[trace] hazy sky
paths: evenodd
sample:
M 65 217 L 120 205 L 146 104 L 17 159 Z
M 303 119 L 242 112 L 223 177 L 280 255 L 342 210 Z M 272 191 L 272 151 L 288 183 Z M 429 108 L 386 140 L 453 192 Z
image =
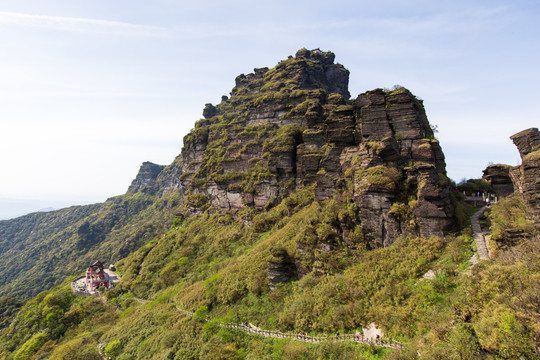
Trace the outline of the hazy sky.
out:
M 0 197 L 80 202 L 96 202 L 125 192 L 143 160 L 168 165 L 180 152 L 183 138 L 201 116 L 205 102 L 218 103 L 222 95 L 228 95 L 238 74 L 252 72 L 254 67 L 273 66 L 302 47 L 334 51 L 337 61 L 350 70 L 350 91 L 353 97 L 367 90 L 401 84 L 424 100 L 429 120 L 439 128 L 438 136 L 446 156 L 448 175 L 455 180 L 480 176 L 488 162 L 519 164 L 519 155 L 508 136 L 530 127 L 538 127 L 540 108 L 540 9 L 537 1 L 462 1 L 404 0 L 371 1 L 271 1 L 75 0 L 0 0 Z

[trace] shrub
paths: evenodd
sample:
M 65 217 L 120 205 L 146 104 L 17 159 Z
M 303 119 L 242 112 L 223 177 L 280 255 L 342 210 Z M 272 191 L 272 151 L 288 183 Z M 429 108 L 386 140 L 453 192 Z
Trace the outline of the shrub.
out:
M 109 356 L 118 356 L 120 353 L 122 349 L 122 345 L 121 341 L 117 340 L 113 340 L 104 348 L 104 352 Z
M 265 141 L 263 147 L 263 151 L 273 153 L 279 153 L 292 152 L 296 146 L 297 142 L 297 138 L 301 135 L 302 129 L 298 124 L 289 124 L 282 127 L 277 131 L 276 135 L 270 138 Z
M 396 185 L 397 181 L 401 178 L 401 172 L 397 169 L 393 167 L 389 167 L 382 165 L 377 165 L 358 172 L 365 186 L 373 185 L 382 187 L 389 191 L 393 191 L 396 189 Z
M 45 333 L 38 333 L 33 336 L 22 345 L 14 354 L 13 359 L 16 360 L 20 360 L 27 359 L 34 355 L 48 339 L 48 335 Z
M 523 231 L 530 234 L 534 232 L 534 226 L 532 222 L 526 218 L 527 210 L 519 194 L 516 193 L 499 200 L 492 208 L 489 217 L 491 221 L 492 238 L 495 240 L 501 240 L 503 237 L 504 231 L 508 229 L 515 229 Z

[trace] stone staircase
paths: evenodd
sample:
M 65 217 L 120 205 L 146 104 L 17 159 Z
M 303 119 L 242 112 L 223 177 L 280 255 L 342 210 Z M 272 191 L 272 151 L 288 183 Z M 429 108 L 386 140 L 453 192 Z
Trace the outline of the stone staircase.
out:
M 392 339 L 378 338 L 370 338 L 362 335 L 348 334 L 332 336 L 322 336 L 318 337 L 295 333 L 285 333 L 274 330 L 267 330 L 261 329 L 250 324 L 248 325 L 241 324 L 227 323 L 217 321 L 214 323 L 223 328 L 235 329 L 250 334 L 265 337 L 289 339 L 293 341 L 296 341 L 312 343 L 333 342 L 345 342 L 345 341 L 382 347 L 400 350 L 403 350 L 403 344 Z M 188 316 L 193 316 L 194 313 L 180 308 L 176 306 L 177 310 Z M 204 321 L 210 321 L 207 317 Z
M 471 222 L 472 228 L 477 250 L 479 260 L 489 260 L 489 252 L 486 241 L 483 235 L 482 230 L 479 224 L 479 216 L 482 214 L 486 207 L 484 206 L 477 212 L 471 216 Z

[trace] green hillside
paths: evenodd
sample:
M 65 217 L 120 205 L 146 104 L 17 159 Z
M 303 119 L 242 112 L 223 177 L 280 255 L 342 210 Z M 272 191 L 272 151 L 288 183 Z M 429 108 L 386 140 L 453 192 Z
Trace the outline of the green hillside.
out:
M 256 215 L 250 227 L 226 213 L 198 215 L 171 229 L 165 236 L 156 238 L 118 263 L 122 279 L 119 285 L 106 293 L 106 303 L 94 297 L 84 298 L 72 296 L 68 281 L 52 290 L 41 293 L 24 305 L 13 324 L 0 335 L 2 359 L 99 359 L 98 343 L 116 359 L 319 359 L 358 359 L 369 358 L 414 359 L 419 352 L 422 359 L 536 359 L 540 323 L 537 314 L 540 260 L 538 236 L 508 250 L 499 250 L 496 258 L 469 268 L 472 249 L 471 237 L 465 235 L 441 238 L 404 237 L 398 240 L 392 246 L 368 251 L 360 246 L 339 244 L 329 251 L 321 251 L 312 240 L 332 222 L 347 213 L 347 201 L 316 202 L 311 190 L 306 189 L 292 195 L 272 210 Z M 295 341 L 263 338 L 219 327 L 218 321 L 232 323 L 251 323 L 261 328 L 314 335 L 352 333 L 372 322 L 386 331 L 384 335 L 405 343 L 405 350 L 401 351 L 348 343 L 309 344 Z M 299 238 L 311 245 L 303 261 L 320 263 L 319 272 L 275 285 L 274 291 L 269 288 L 268 267 L 280 262 L 285 268 Z M 437 275 L 432 279 L 421 279 L 429 269 Z M 178 309 L 194 312 L 193 318 Z
M 175 211 L 182 194 L 171 193 L 163 197 L 140 192 L 112 198 L 103 203 L 69 208 L 45 213 L 35 213 L 14 219 L 0 222 L 0 297 L 7 296 L 22 298 L 30 297 L 61 282 L 65 277 L 82 271 L 90 264 L 99 259 L 104 262 L 114 262 L 126 256 L 160 233 L 165 231 L 174 218 Z

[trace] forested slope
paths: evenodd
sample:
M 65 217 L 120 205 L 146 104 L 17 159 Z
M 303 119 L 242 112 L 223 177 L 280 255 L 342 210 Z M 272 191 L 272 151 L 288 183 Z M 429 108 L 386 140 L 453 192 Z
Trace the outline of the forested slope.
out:
M 13 219 L 0 222 L 0 296 L 12 296 L 20 298 L 32 297 L 41 291 L 61 282 L 65 277 L 81 272 L 90 264 L 98 260 L 106 263 L 116 261 L 124 257 L 169 227 L 174 219 L 182 195 L 181 191 L 168 192 L 163 187 L 160 194 L 156 191 L 144 191 L 152 188 L 144 187 L 135 191 L 129 191 L 124 195 L 111 198 L 104 203 L 72 207 L 55 211 L 35 213 Z

